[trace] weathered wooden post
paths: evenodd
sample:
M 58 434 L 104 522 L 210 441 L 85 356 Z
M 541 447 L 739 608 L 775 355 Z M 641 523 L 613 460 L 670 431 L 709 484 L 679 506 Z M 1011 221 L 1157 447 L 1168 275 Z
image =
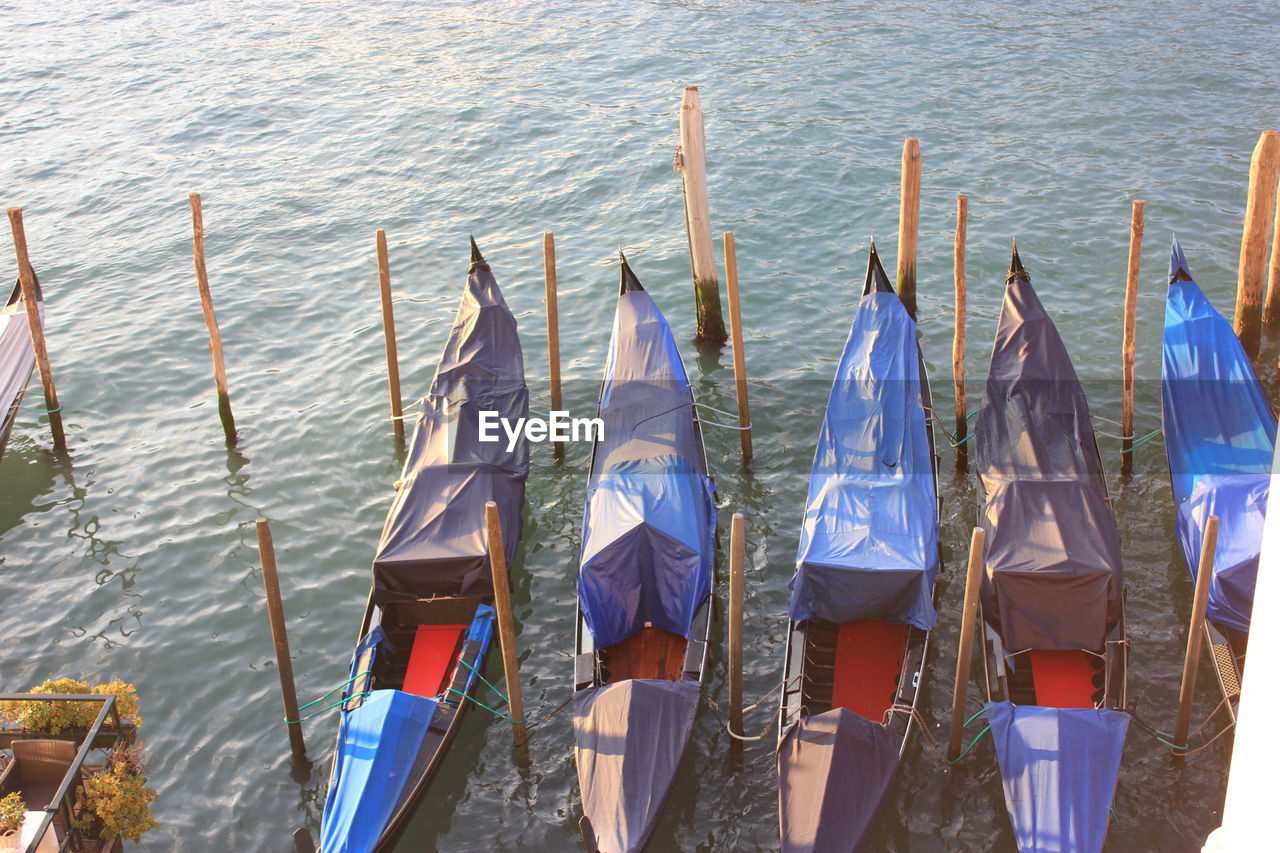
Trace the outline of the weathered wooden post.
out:
M 684 203 L 695 290 L 697 321 L 696 340 L 721 345 L 727 338 L 722 313 L 718 282 L 713 251 L 705 166 L 705 132 L 699 93 L 696 86 L 685 87 L 680 110 L 680 146 L 676 158 L 676 169 L 683 177 Z
M 1125 297 L 1122 342 L 1122 379 L 1123 385 L 1122 418 L 1121 471 L 1123 477 L 1131 474 L 1133 465 L 1132 456 L 1134 429 L 1134 416 L 1136 311 L 1139 288 L 1139 276 L 1144 225 L 1144 200 L 1135 200 L 1132 204 L 1128 261 Z
M 743 463 L 749 461 L 753 455 L 745 358 L 745 345 L 741 317 L 741 305 L 736 260 L 736 245 L 732 231 L 725 231 L 723 237 L 726 268 L 726 283 L 730 313 L 732 353 Z
M 904 143 L 902 154 L 896 285 L 897 291 L 910 316 L 914 319 L 917 313 L 916 282 L 916 270 L 921 184 L 921 156 L 918 139 L 908 138 Z
M 21 207 L 10 207 L 8 211 L 17 262 L 19 284 L 22 294 L 33 348 L 41 379 L 55 452 L 66 453 L 66 446 L 62 418 L 46 344 L 40 312 L 40 302 L 37 294 L 34 270 L 30 263 Z
M 1280 186 L 1278 186 L 1273 217 L 1274 227 L 1272 238 L 1267 291 L 1263 319 L 1264 327 L 1273 328 L 1280 324 Z
M 558 322 L 557 284 L 555 246 L 553 233 L 548 231 L 543 234 L 543 250 L 545 293 L 547 320 L 547 332 L 551 410 L 558 411 L 563 410 Z M 563 442 L 553 442 L 554 453 L 558 457 L 563 455 Z
M 204 238 L 201 198 L 198 193 L 189 193 L 193 224 L 193 257 L 202 308 L 209 335 L 209 344 L 213 360 L 215 381 L 218 397 L 218 407 L 226 441 L 230 446 L 235 444 L 237 435 L 228 392 L 221 337 L 212 302 L 205 263 Z
M 302 732 L 286 626 L 273 543 L 268 521 L 260 517 L 256 522 L 258 549 L 268 607 L 268 612 L 287 726 L 294 758 L 299 761 L 305 757 L 305 743 Z
M 499 512 L 496 502 L 488 501 L 485 506 L 488 548 L 500 642 L 508 700 L 509 716 L 514 722 L 514 741 L 516 747 L 522 749 L 527 746 L 528 738 L 524 715 L 513 614 L 507 565 Z
M 1275 131 L 1266 131 L 1261 136 L 1253 152 L 1238 269 L 1238 283 L 1234 321 L 1235 331 L 1250 358 L 1256 358 L 1260 347 L 1261 313 L 1266 255 L 1268 217 L 1271 213 L 1277 188 L 1277 173 L 1280 168 L 1280 135 Z
M 1205 528 L 1199 560 L 1182 675 L 1178 712 L 1174 735 L 1174 740 L 1180 750 L 1185 751 L 1197 677 L 1208 595 L 1210 590 L 1219 524 L 1218 516 L 1210 516 Z
M 965 358 L 967 305 L 965 255 L 968 200 L 967 195 L 959 194 L 957 198 L 957 216 L 953 250 L 954 270 L 954 327 L 952 361 L 956 414 L 957 468 L 963 471 L 967 463 L 968 414 L 965 392 Z
M 964 714 L 970 671 L 975 630 L 977 626 L 979 593 L 984 562 L 984 531 L 976 526 L 972 533 L 968 562 L 965 591 L 961 617 L 961 628 L 953 695 L 951 729 L 947 756 L 949 761 L 955 760 L 959 754 L 963 734 Z
M 393 312 L 391 281 L 386 237 L 384 229 L 377 229 L 376 234 L 376 243 L 385 350 L 386 354 L 393 429 L 396 442 L 404 442 L 405 435 L 398 363 L 396 336 Z
M 731 733 L 743 737 L 743 699 L 742 688 L 743 666 L 743 624 L 745 545 L 745 520 L 742 512 L 733 513 L 730 531 L 728 653 L 729 685 L 729 723 Z

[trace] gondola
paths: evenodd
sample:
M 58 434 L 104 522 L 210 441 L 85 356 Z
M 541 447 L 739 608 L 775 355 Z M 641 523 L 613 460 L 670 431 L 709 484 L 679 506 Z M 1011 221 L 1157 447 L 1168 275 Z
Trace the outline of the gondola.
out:
M 495 624 L 485 522 L 485 502 L 498 504 L 507 561 L 512 563 L 520 539 L 529 450 L 523 438 L 508 452 L 506 441 L 480 441 L 479 413 L 492 411 L 512 422 L 528 416 L 528 396 L 516 323 L 489 267 L 472 240 L 472 257 L 465 291 L 429 393 L 423 398 L 406 461 L 373 563 L 372 587 L 351 665 L 321 830 L 320 853 L 358 853 L 390 850 L 426 792 L 431 779 L 458 730 L 493 640 Z
M 890 792 L 911 728 L 931 629 L 936 621 L 935 580 L 939 566 L 938 529 L 940 508 L 929 389 L 915 323 L 887 279 L 873 244 L 863 291 L 826 408 L 811 472 L 792 593 L 777 755 L 781 848 L 784 853 L 849 852 L 863 849 Z
M 1097 853 L 1104 841 L 1129 719 L 1126 709 L 1127 643 L 1125 634 L 1123 577 L 1119 536 L 1085 394 L 1061 338 L 1040 301 L 1014 247 L 986 387 L 975 426 L 976 464 L 979 475 L 979 523 L 985 533 L 985 563 L 980 600 L 984 640 L 985 710 L 992 733 L 1009 814 L 1019 850 Z
M 0 419 L 0 456 L 2 458 L 35 364 L 35 358 L 25 304 L 19 283 L 15 285 L 7 303 L 0 310 Z M 38 281 L 35 284 L 40 311 L 43 315 L 43 302 Z
M 602 853 L 632 853 L 643 848 L 653 831 L 690 738 L 707 660 L 712 578 L 715 566 L 716 509 L 691 386 L 668 324 L 623 257 L 621 261 L 621 283 L 599 407 L 603 430 L 593 447 L 584 515 L 580 563 L 572 712 L 585 844 Z
M 1171 250 L 1162 353 L 1162 401 L 1163 431 L 1176 507 L 1176 531 L 1194 581 L 1205 528 L 1209 516 L 1218 515 L 1220 526 L 1208 599 L 1206 639 L 1227 711 L 1234 718 L 1233 702 L 1239 697 L 1276 435 L 1276 422 L 1245 352 L 1230 323 L 1213 308 L 1192 277 L 1180 245 L 1175 238 Z

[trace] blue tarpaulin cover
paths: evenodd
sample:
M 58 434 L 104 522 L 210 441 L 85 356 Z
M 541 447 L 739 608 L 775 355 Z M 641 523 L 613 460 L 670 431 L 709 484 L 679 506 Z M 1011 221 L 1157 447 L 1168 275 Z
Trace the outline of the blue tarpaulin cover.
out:
M 687 638 L 695 611 L 708 594 L 714 565 L 715 505 L 693 409 L 692 393 L 671 330 L 648 293 L 641 288 L 624 262 L 624 289 L 618 300 L 599 411 L 604 437 L 595 446 L 586 500 L 578 591 L 581 610 L 598 649 L 622 641 L 647 624 Z
M 523 435 L 509 452 L 505 430 L 496 424 L 486 434 L 498 440 L 481 441 L 480 412 L 490 412 L 514 425 L 529 414 L 522 353 L 515 318 L 506 304 L 494 276 L 473 242 L 471 265 L 467 285 L 430 390 L 423 400 L 394 503 L 388 514 L 373 565 L 375 601 L 412 600 L 434 594 L 491 594 L 483 505 L 491 500 L 498 504 L 508 565 L 512 564 L 520 540 L 525 483 L 529 466 L 528 444 Z
M 364 853 L 373 850 L 413 775 L 412 770 L 438 703 L 436 699 L 421 697 L 395 690 L 374 690 L 356 710 L 343 713 L 335 778 L 325 802 L 320 848 L 325 853 Z
M 575 737 L 575 756 L 584 813 L 590 818 L 600 853 L 631 853 L 642 849 L 652 831 L 688 743 L 698 703 L 700 685 L 694 681 L 629 679 L 576 692 L 573 698 L 573 721 Z
M 456 706 L 461 698 L 443 694 L 429 699 L 397 690 L 374 690 L 355 710 L 343 710 L 337 749 L 338 755 L 323 812 L 321 853 L 352 853 L 373 850 L 397 807 L 421 773 L 421 764 L 431 758 L 422 748 L 435 711 L 443 699 Z M 483 661 L 493 636 L 496 612 L 492 606 L 481 604 L 477 608 L 462 645 L 465 650 L 472 643 L 478 644 L 476 661 Z M 376 626 L 358 643 L 352 658 L 350 677 L 353 683 L 362 673 L 356 671 L 366 650 L 374 647 L 376 656 L 390 645 L 383 627 Z M 462 692 L 470 694 L 478 678 L 473 671 L 467 678 Z
M 1098 853 L 1104 842 L 1129 719 L 1126 713 L 1108 709 L 1065 709 L 1015 705 L 1004 702 L 985 705 L 998 758 L 1007 806 L 1021 853 Z
M 1176 528 L 1190 570 L 1194 578 L 1207 519 L 1216 514 L 1220 522 L 1207 615 L 1212 622 L 1246 633 L 1249 627 L 1277 427 L 1250 362 L 1229 322 L 1214 309 L 1191 276 L 1183 252 L 1175 240 L 1172 248 L 1164 330 L 1162 378 L 1163 429 L 1177 511 Z
M 985 389 L 976 424 L 976 467 L 979 473 L 979 521 L 985 533 L 985 563 L 982 592 L 983 617 L 996 628 L 1007 649 L 1102 650 L 1108 631 L 1121 619 L 1123 580 L 1119 537 L 1085 395 L 1060 335 L 1044 309 L 1016 252 L 1006 287 Z
M 884 290 L 872 287 L 869 271 L 868 290 L 863 294 L 832 386 L 811 471 L 789 616 L 795 622 L 815 617 L 836 623 L 872 618 L 907 623 L 928 631 L 937 619 L 932 597 L 938 558 L 938 516 L 932 450 L 922 403 L 921 363 L 915 323 L 885 279 Z
M 777 750 L 781 844 L 784 853 L 842 853 L 862 849 L 891 790 L 897 772 L 901 740 L 895 731 L 841 707 L 823 713 L 804 717 L 786 729 Z

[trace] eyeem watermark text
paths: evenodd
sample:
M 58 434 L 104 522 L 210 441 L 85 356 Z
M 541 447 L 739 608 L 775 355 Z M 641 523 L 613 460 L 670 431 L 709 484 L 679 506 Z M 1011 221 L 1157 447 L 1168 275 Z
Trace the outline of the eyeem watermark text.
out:
M 502 440 L 498 429 L 507 436 L 506 451 L 512 452 L 522 434 L 530 442 L 598 441 L 603 439 L 603 421 L 599 418 L 571 418 L 567 411 L 551 411 L 548 419 L 533 417 L 516 419 L 514 423 L 502 417 L 495 411 L 483 410 L 479 412 L 478 437 L 480 442 L 496 442 Z

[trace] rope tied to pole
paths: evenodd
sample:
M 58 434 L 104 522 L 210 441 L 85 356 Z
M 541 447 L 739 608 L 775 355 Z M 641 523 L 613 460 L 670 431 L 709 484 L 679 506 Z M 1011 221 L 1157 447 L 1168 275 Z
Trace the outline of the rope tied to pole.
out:
M 967 756 L 976 746 L 983 736 L 992 729 L 989 723 L 978 733 L 964 750 L 954 759 L 947 761 L 948 766 L 954 765 Z M 963 727 L 966 727 L 979 717 L 985 713 L 985 708 L 981 708 L 968 718 L 965 722 Z
M 344 689 L 359 679 L 372 674 L 372 670 L 365 670 L 323 694 L 318 698 L 299 707 L 300 712 L 319 703 L 336 692 Z M 289 720 L 286 716 L 284 720 L 287 724 L 295 725 L 320 715 L 352 699 L 369 695 L 370 690 L 364 692 L 345 697 L 330 705 L 312 714 L 302 717 L 298 720 Z

